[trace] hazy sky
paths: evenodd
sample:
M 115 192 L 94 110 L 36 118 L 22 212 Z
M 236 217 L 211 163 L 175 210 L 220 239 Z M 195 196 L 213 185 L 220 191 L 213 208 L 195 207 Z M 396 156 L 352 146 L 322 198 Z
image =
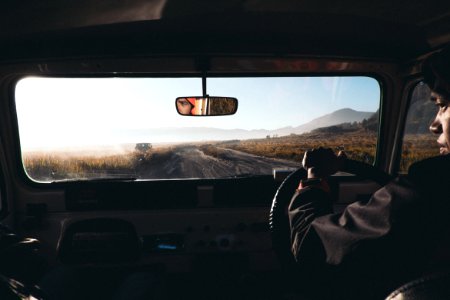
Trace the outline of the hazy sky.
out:
M 232 116 L 210 117 L 196 117 L 180 116 L 175 110 L 175 98 L 183 96 L 200 96 L 202 92 L 201 78 L 129 78 L 65 79 L 28 77 L 18 82 L 16 89 L 16 104 L 22 148 L 31 148 L 120 143 L 143 141 L 140 136 L 117 137 L 116 132 L 138 130 L 142 133 L 145 129 L 167 127 L 209 127 L 229 129 L 275 129 L 288 126 L 298 126 L 318 117 L 342 108 L 351 108 L 355 110 L 374 112 L 378 109 L 380 100 L 380 87 L 376 80 L 366 77 L 318 77 L 238 78 L 209 78 L 207 82 L 207 93 L 212 96 L 226 96 L 238 98 L 239 104 L 237 113 Z M 177 137 L 172 137 L 155 142 L 176 142 Z M 180 130 L 180 137 L 186 141 L 186 133 Z

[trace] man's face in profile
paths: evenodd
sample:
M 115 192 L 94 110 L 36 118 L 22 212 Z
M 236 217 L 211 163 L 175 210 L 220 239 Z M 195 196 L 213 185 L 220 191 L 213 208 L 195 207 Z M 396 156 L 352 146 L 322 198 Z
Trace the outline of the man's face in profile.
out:
M 450 110 L 449 106 L 450 98 L 446 95 L 440 94 L 432 91 L 431 96 L 431 101 L 433 101 L 437 107 L 438 111 L 434 120 L 430 126 L 430 130 L 434 133 L 439 135 L 437 142 L 440 148 L 440 155 L 450 154 Z

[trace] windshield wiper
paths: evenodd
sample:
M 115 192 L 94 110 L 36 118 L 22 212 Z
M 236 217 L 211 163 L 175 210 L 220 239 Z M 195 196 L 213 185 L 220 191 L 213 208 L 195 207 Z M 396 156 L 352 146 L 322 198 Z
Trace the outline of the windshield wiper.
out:
M 267 176 L 268 175 L 262 174 L 258 174 L 246 173 L 242 173 L 240 174 L 232 175 L 224 177 L 220 177 L 223 178 L 251 178 Z
M 52 184 L 55 183 L 77 182 L 107 182 L 126 181 L 135 181 L 138 179 L 135 177 L 110 177 L 106 178 L 102 177 L 103 178 L 72 178 L 57 180 L 51 181 Z

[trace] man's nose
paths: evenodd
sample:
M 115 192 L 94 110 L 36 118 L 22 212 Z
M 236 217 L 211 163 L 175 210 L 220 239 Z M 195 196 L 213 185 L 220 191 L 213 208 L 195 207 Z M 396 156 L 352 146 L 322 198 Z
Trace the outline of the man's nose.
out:
M 442 125 L 438 118 L 436 117 L 434 121 L 431 123 L 429 128 L 431 132 L 435 134 L 439 134 L 442 133 Z

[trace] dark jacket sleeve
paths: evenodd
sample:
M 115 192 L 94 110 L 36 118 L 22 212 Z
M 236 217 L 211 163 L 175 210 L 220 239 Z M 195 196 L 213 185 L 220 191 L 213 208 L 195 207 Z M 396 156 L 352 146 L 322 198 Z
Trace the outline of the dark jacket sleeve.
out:
M 323 248 L 323 245 L 317 235 L 311 227 L 311 224 L 314 219 L 321 216 L 332 213 L 332 203 L 328 194 L 321 189 L 313 187 L 309 187 L 299 190 L 297 190 L 292 199 L 288 210 L 291 232 L 291 236 L 292 252 L 297 262 L 310 262 L 323 261 L 325 257 L 325 252 Z
M 316 188 L 303 189 L 294 195 L 289 208 L 289 217 L 291 229 L 292 245 L 292 251 L 298 263 L 305 260 L 319 262 L 326 262 L 331 265 L 340 265 L 346 257 L 356 251 L 363 242 L 381 239 L 389 235 L 393 230 L 398 220 L 402 219 L 402 214 L 409 210 L 405 208 L 418 201 L 418 195 L 407 180 L 395 180 L 376 192 L 367 203 L 356 202 L 348 206 L 342 214 L 333 214 L 331 200 L 325 192 Z

